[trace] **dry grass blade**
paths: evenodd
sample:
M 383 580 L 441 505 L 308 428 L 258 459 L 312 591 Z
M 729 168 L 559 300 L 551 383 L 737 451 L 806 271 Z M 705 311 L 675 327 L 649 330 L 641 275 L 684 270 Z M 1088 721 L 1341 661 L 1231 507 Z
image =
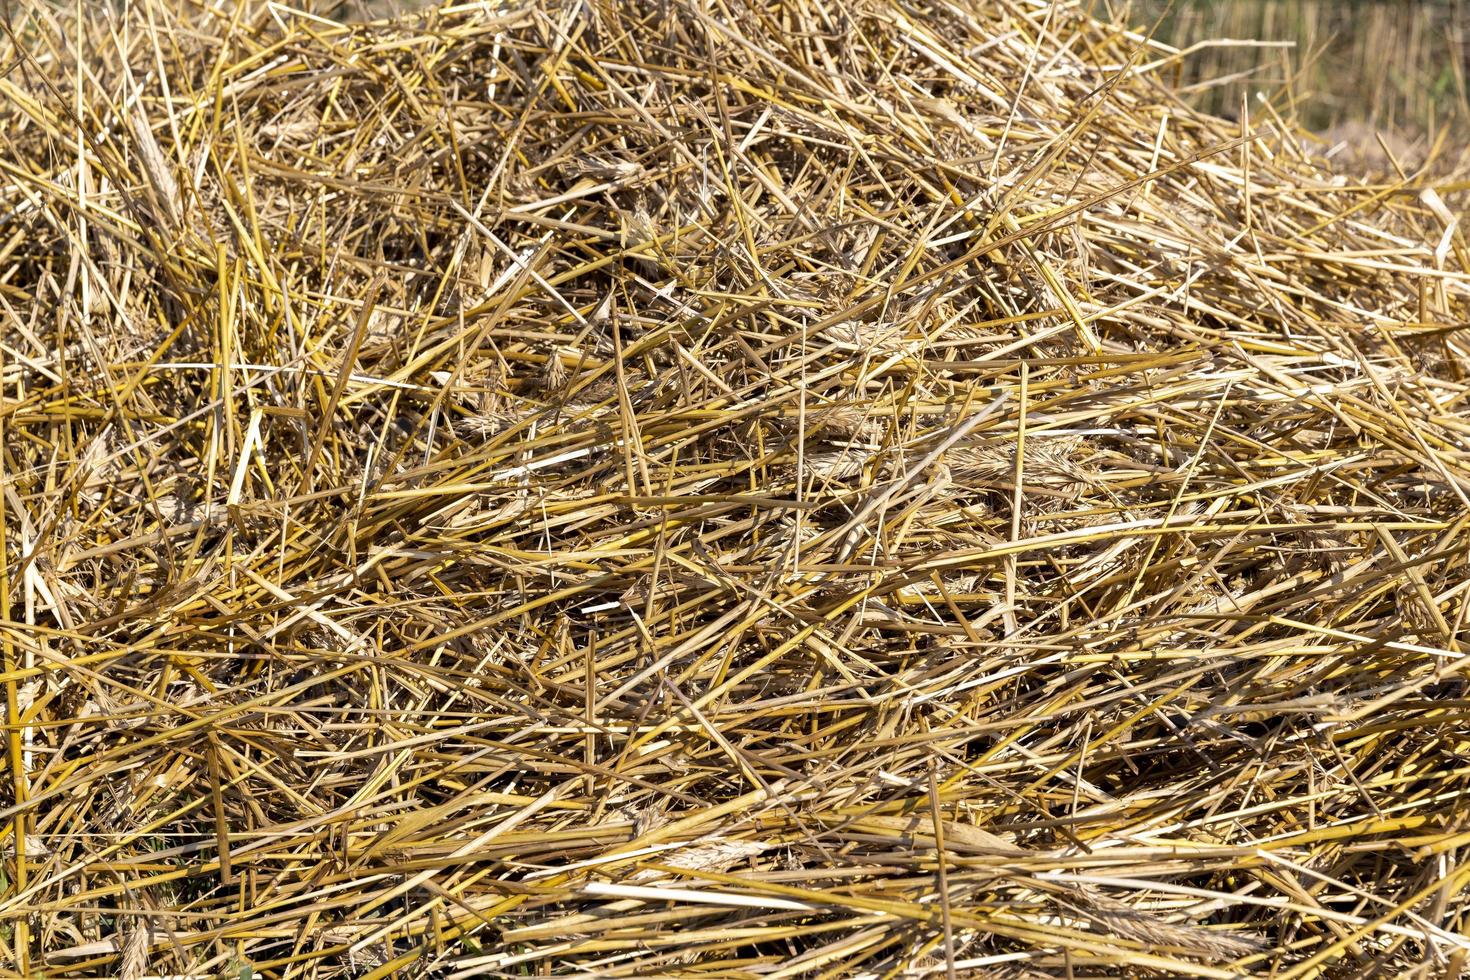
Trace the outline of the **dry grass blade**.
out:
M 1176 59 L 1088 3 L 861 0 L 454 3 L 398 19 L 345 26 L 276 4 L 157 0 L 69 10 L 13 3 L 0 51 L 1 613 L 7 778 L 0 782 L 0 966 L 14 976 L 480 977 L 1444 976 L 1466 960 L 1470 488 L 1470 270 L 1459 176 L 1367 183 L 1306 154 L 1267 105 L 1246 125 L 1194 113 L 1161 75 Z

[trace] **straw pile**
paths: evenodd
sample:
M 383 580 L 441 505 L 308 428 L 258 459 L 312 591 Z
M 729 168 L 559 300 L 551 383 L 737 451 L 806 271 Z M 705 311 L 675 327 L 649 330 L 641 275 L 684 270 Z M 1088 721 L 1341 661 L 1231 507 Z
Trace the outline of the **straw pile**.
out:
M 0 309 L 3 313 L 3 670 L 7 718 L 0 951 L 11 975 L 340 977 L 1453 976 L 1467 957 L 1470 540 L 1469 259 L 1452 183 L 1432 192 L 1413 172 L 1372 186 L 1328 172 L 1266 104 L 1237 124 L 1193 114 L 1168 86 L 1178 55 L 1070 2 L 585 0 L 449 7 L 353 28 L 279 6 L 143 0 L 121 12 L 12 5 L 0 59 Z

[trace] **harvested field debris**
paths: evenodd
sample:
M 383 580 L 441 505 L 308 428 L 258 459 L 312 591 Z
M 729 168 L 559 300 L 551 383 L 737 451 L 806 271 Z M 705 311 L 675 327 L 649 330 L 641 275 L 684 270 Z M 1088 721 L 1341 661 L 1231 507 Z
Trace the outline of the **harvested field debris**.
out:
M 1180 56 L 1084 2 L 611 0 L 464 3 L 350 28 L 276 4 L 141 0 L 121 8 L 11 3 L 0 48 L 0 433 L 3 437 L 0 610 L 6 714 L 0 961 L 11 976 L 483 977 L 1454 977 L 1467 959 L 1470 537 L 1470 256 L 1459 220 L 1466 186 L 1441 166 L 1369 183 L 1310 155 L 1266 103 L 1235 123 L 1197 114 L 1169 86 Z

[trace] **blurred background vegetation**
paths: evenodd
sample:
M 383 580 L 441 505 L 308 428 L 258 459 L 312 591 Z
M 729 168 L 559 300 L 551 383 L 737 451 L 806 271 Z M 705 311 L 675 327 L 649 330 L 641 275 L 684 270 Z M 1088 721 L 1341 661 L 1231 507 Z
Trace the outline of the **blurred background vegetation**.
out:
M 1214 45 L 1195 52 L 1181 67 L 1181 82 L 1194 88 L 1193 97 L 1202 108 L 1232 116 L 1238 113 L 1242 96 L 1263 92 L 1279 110 L 1286 110 L 1301 125 L 1318 133 L 1346 126 L 1371 127 L 1415 139 L 1447 127 L 1463 136 L 1470 121 L 1470 101 L 1467 97 L 1467 63 L 1470 59 L 1470 3 L 1465 0 L 1175 0 L 1132 0 L 1132 21 L 1157 27 L 1156 38 L 1181 48 L 1216 39 L 1291 43 L 1290 47 Z

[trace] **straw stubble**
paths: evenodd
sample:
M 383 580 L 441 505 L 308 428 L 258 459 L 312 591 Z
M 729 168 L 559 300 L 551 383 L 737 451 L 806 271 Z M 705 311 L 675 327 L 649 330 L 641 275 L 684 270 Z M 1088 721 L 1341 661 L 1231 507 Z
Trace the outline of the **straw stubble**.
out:
M 1245 128 L 1195 113 L 1169 88 L 1177 55 L 1082 3 L 732 2 L 457 4 L 351 28 L 277 5 L 140 0 L 120 11 L 14 4 L 2 46 L 0 186 L 6 750 L 0 956 L 14 975 L 501 976 L 1443 976 L 1464 963 L 1467 533 L 1465 185 L 1442 169 L 1375 184 L 1332 172 L 1264 105 Z

